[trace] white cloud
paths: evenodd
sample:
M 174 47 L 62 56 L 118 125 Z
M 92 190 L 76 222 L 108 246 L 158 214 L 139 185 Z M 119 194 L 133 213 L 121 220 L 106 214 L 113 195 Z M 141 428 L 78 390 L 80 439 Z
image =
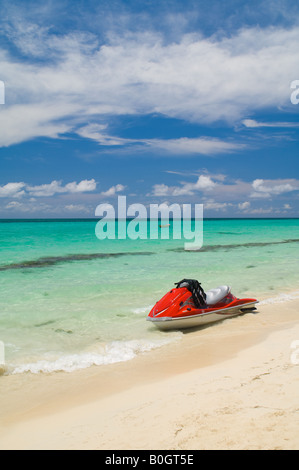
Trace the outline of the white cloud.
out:
M 186 154 L 196 154 L 213 155 L 228 152 L 230 152 L 244 148 L 243 144 L 228 142 L 215 138 L 209 138 L 205 137 L 197 138 L 186 138 L 186 137 L 175 139 L 127 139 L 109 135 L 107 131 L 107 125 L 93 123 L 78 129 L 77 132 L 80 136 L 97 141 L 100 145 L 111 146 L 121 146 L 134 144 L 136 148 L 140 149 L 140 147 L 136 147 L 137 143 L 143 150 L 148 147 L 152 149 L 179 155 Z
M 240 144 L 229 142 L 214 138 L 209 138 L 205 137 L 201 138 L 185 138 L 173 139 L 155 139 L 143 141 L 148 145 L 153 148 L 160 149 L 169 152 L 173 154 L 194 154 L 213 155 L 221 153 L 230 152 L 239 149 L 241 149 L 245 146 Z
M 149 195 L 158 196 L 167 196 L 170 192 L 171 191 L 170 187 L 164 184 L 155 184 L 153 187 L 153 192 Z
M 97 141 L 99 144 L 109 146 L 115 146 L 124 145 L 129 143 L 136 142 L 134 140 L 128 139 L 119 138 L 119 137 L 110 136 L 105 132 L 108 126 L 100 124 L 94 123 L 83 127 L 77 130 L 77 134 L 83 137 Z
M 32 195 L 35 197 L 47 197 L 52 196 L 57 193 L 65 192 L 64 188 L 61 186 L 61 182 L 55 181 L 55 180 L 48 184 L 39 185 L 35 186 L 26 186 L 26 189 L 30 195 Z
M 42 203 L 38 202 L 36 203 L 30 200 L 25 202 L 13 201 L 9 202 L 4 208 L 4 209 L 18 213 L 30 214 L 30 213 L 34 214 L 38 212 L 41 214 L 49 213 L 49 214 L 57 212 L 57 207 Z
M 97 184 L 94 179 L 89 180 L 83 180 L 79 183 L 73 182 L 67 184 L 63 186 L 61 181 L 57 181 L 55 180 L 48 184 L 32 186 L 22 182 L 18 182 L 8 183 L 4 186 L 0 186 L 0 197 L 13 198 L 19 197 L 23 196 L 28 195 L 36 197 L 47 197 L 52 196 L 59 193 L 81 193 L 95 191 Z M 34 201 L 34 198 L 31 199 Z
M 66 211 L 76 213 L 80 212 L 80 213 L 84 212 L 85 213 L 90 213 L 90 211 L 85 205 L 81 204 L 69 204 L 64 207 Z
M 250 214 L 262 215 L 263 214 L 272 214 L 279 213 L 281 212 L 276 210 L 272 207 L 268 207 L 270 208 L 258 208 L 252 209 L 250 210 Z
M 79 183 L 73 182 L 66 184 L 65 188 L 66 192 L 75 193 L 87 192 L 94 191 L 96 188 L 97 184 L 94 179 L 90 179 L 92 180 L 83 180 Z
M 106 145 L 119 145 L 124 142 L 122 138 L 106 136 L 102 128 L 92 129 L 85 124 L 100 118 L 102 123 L 110 115 L 161 113 L 166 116 L 201 123 L 212 123 L 218 120 L 237 121 L 257 110 L 289 103 L 290 95 L 289 85 L 290 77 L 296 76 L 298 65 L 299 26 L 284 28 L 244 28 L 229 37 L 203 38 L 197 34 L 181 36 L 178 42 L 166 43 L 161 35 L 148 31 L 143 34 L 119 37 L 114 36 L 105 45 L 99 45 L 96 37 L 80 32 L 57 36 L 50 30 L 33 25 L 29 27 L 19 21 L 18 31 L 6 31 L 7 35 L 27 58 L 22 62 L 3 49 L 0 53 L 1 78 L 7 86 L 6 104 L 0 112 L 0 146 L 7 146 L 40 136 L 57 137 L 68 132 L 78 132 L 88 138 L 97 131 L 99 140 Z M 235 144 L 207 139 L 183 139 L 166 141 L 157 139 L 147 144 L 168 151 L 179 151 L 208 154 L 232 149 Z M 51 61 L 29 61 L 33 58 L 47 58 Z
M 0 186 L 0 197 L 12 197 L 14 197 L 12 198 L 24 196 L 25 192 L 23 188 L 25 187 L 25 183 L 20 182 L 18 183 L 8 183 L 4 186 Z
M 254 191 L 249 197 L 256 198 L 268 198 L 288 192 L 292 191 L 299 190 L 299 181 L 295 179 L 268 180 L 257 179 L 252 182 L 252 187 Z
M 9 105 L 9 96 L 6 100 L 6 105 L 1 109 L 0 118 L 0 146 L 5 147 L 16 143 L 20 143 L 38 137 L 45 136 L 51 138 L 58 138 L 66 132 L 70 131 L 70 125 L 60 119 L 74 112 L 77 113 L 77 107 L 64 102 L 60 103 L 47 102 L 45 98 L 41 98 L 40 103 L 17 104 Z M 32 75 L 32 80 L 35 80 Z M 25 88 L 24 93 L 27 93 Z
M 88 214 L 92 214 L 94 211 L 84 204 L 68 204 L 63 206 L 54 201 L 49 203 L 44 203 L 39 200 L 26 199 L 22 202 L 16 201 L 11 201 L 3 207 L 4 209 L 10 212 L 19 213 L 23 213 L 27 215 L 34 214 L 38 214 L 41 216 L 48 214 L 52 216 L 54 214 L 59 214 L 61 217 L 61 213 L 81 215 Z
M 246 119 L 241 122 L 243 123 L 245 127 L 252 128 L 267 127 L 272 128 L 276 128 L 283 127 L 290 128 L 294 127 L 295 128 L 299 127 L 299 123 L 293 122 L 259 122 L 255 120 L 250 119 Z
M 240 203 L 238 204 L 238 208 L 243 211 L 247 211 L 250 207 L 251 203 L 250 205 L 250 202 L 246 201 L 247 202 Z
M 8 203 L 5 207 L 5 209 L 20 209 L 23 205 L 23 204 L 17 201 L 12 201 Z
M 123 191 L 125 188 L 126 187 L 121 184 L 117 184 L 117 185 L 110 187 L 108 190 L 101 193 L 102 196 L 113 196 L 117 193 Z
M 180 188 L 175 188 L 173 195 L 192 194 L 194 194 L 194 191 L 210 191 L 215 188 L 216 184 L 210 177 L 211 176 L 200 175 L 195 183 L 184 183 L 182 187 Z
M 198 191 L 210 191 L 215 188 L 217 184 L 209 177 L 211 176 L 200 175 L 195 183 L 181 183 L 181 186 L 168 186 L 164 184 L 157 184 L 153 186 L 153 190 L 152 195 L 155 196 L 177 196 L 192 195 Z
M 97 185 L 94 179 L 89 180 L 83 180 L 79 183 L 73 182 L 69 183 L 64 186 L 62 185 L 61 181 L 55 181 L 55 180 L 50 183 L 37 186 L 26 186 L 26 190 L 27 190 L 29 194 L 35 197 L 48 197 L 58 193 L 78 193 L 94 191 Z
M 200 202 L 204 204 L 204 209 L 211 211 L 225 211 L 229 209 L 231 212 L 239 215 L 240 213 L 247 214 L 283 214 L 292 207 L 288 203 L 282 204 L 283 210 L 267 206 L 267 199 L 281 196 L 292 191 L 299 190 L 299 180 L 293 179 L 285 179 L 269 180 L 257 179 L 250 183 L 240 180 L 229 181 L 225 176 L 215 182 L 211 176 L 206 175 L 202 175 L 193 183 L 187 183 L 183 182 L 179 185 L 173 186 L 169 186 L 164 183 L 153 185 L 152 193 L 147 196 L 153 196 L 158 198 L 175 197 L 181 202 L 178 197 L 189 196 L 189 202 Z M 265 202 L 262 207 L 256 207 L 255 198 L 258 199 L 264 198 Z
M 204 202 L 204 210 L 224 211 L 226 211 L 227 207 L 232 205 L 232 204 L 224 202 L 216 202 L 212 200 L 207 200 L 209 201 Z

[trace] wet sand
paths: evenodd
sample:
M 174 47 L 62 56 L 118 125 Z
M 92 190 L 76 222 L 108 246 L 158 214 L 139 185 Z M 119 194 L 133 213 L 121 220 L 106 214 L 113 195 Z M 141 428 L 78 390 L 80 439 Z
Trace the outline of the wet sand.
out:
M 145 354 L 127 362 L 92 368 L 71 373 L 27 374 L 0 377 L 1 410 L 0 415 L 0 449 L 108 449 L 112 450 L 131 449 L 160 449 L 175 450 L 184 449 L 299 449 L 299 315 L 298 300 L 286 300 L 278 303 L 261 303 L 256 314 L 250 313 L 196 330 L 185 332 L 181 340 Z

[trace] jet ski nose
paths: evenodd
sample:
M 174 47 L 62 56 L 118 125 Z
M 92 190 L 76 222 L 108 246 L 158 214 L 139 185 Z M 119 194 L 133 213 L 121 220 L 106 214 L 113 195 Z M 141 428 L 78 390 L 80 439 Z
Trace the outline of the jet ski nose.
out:
M 186 295 L 185 296 L 186 292 L 188 297 L 190 296 L 190 292 L 185 288 L 174 288 L 166 294 L 155 304 L 150 313 L 150 316 L 156 316 L 160 314 L 166 310 L 171 308 L 176 305 L 180 305 L 181 302 L 184 302 Z

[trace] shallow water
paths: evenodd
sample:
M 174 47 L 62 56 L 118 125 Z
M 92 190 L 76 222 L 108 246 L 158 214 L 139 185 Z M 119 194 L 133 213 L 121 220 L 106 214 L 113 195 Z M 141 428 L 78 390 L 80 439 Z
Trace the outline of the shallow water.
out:
M 90 366 L 128 360 L 143 352 L 180 338 L 181 332 L 161 333 L 145 319 L 152 305 L 177 282 L 184 278 L 198 279 L 206 290 L 221 284 L 229 284 L 236 296 L 253 296 L 260 299 L 277 299 L 298 288 L 299 219 L 215 219 L 204 221 L 203 246 L 199 251 L 185 251 L 183 239 L 173 239 L 173 232 L 170 226 L 170 239 L 155 239 L 100 240 L 95 236 L 96 220 L 26 221 L 0 221 L 0 340 L 4 342 L 7 373 L 52 371 L 65 370 L 70 371 Z

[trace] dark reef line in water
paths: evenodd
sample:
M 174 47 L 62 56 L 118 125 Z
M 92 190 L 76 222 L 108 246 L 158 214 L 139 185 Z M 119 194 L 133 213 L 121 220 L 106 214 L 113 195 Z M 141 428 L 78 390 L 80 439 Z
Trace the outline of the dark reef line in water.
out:
M 154 252 L 121 252 L 119 253 L 102 253 L 80 254 L 74 254 L 63 256 L 44 257 L 36 260 L 27 261 L 5 265 L 0 266 L 0 271 L 12 270 L 15 269 L 38 268 L 47 267 L 66 262 L 79 261 L 83 261 L 96 259 L 111 258 L 124 256 L 131 255 L 150 255 Z
M 190 252 L 207 252 L 214 251 L 227 250 L 239 248 L 244 248 L 261 247 L 273 245 L 292 243 L 298 243 L 299 239 L 287 239 L 287 240 L 268 242 L 252 242 L 241 244 L 235 244 L 213 245 L 209 245 L 203 246 L 199 249 L 194 250 L 190 250 Z M 173 251 L 180 252 L 185 251 L 183 247 L 173 249 L 169 249 L 169 251 Z
M 157 253 L 145 251 L 146 252 L 129 252 L 107 253 L 76 254 L 61 256 L 44 257 L 33 260 L 10 264 L 0 266 L 0 271 L 15 270 L 19 269 L 36 268 L 50 267 L 58 264 L 76 261 L 82 261 L 98 259 L 114 258 L 124 256 L 152 255 Z M 195 250 L 190 250 L 189 253 L 200 252 L 211 252 L 224 250 L 226 251 L 231 249 L 242 248 L 262 247 L 281 244 L 294 243 L 298 243 L 299 239 L 287 239 L 287 240 L 268 242 L 255 242 L 240 244 L 211 245 L 207 245 Z M 167 251 L 178 252 L 186 252 L 183 246 L 182 247 L 174 248 L 167 249 Z

